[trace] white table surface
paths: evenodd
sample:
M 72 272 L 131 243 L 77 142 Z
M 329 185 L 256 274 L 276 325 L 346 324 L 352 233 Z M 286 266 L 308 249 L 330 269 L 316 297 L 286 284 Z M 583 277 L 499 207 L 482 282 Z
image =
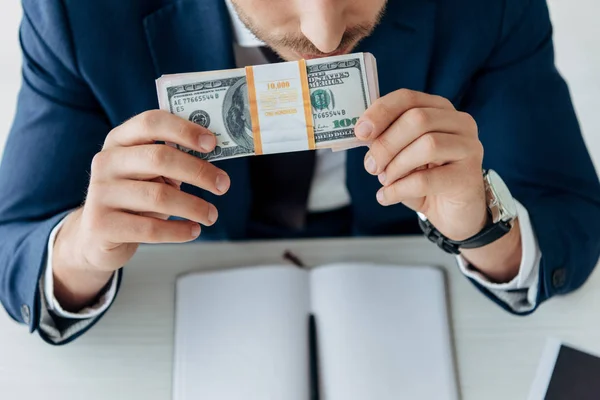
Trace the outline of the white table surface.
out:
M 454 337 L 462 396 L 465 400 L 526 399 L 547 337 L 557 337 L 594 352 L 600 352 L 600 273 L 596 272 L 582 289 L 571 295 L 551 300 L 529 317 L 515 317 L 505 312 L 482 295 L 460 274 L 452 257 L 444 255 L 423 238 L 379 239 L 259 242 L 238 244 L 227 243 L 175 246 L 143 247 L 127 268 L 120 293 L 110 312 L 88 333 L 73 343 L 62 347 L 53 347 L 44 343 L 37 335 L 28 335 L 25 328 L 14 323 L 4 312 L 0 311 L 0 399 L 80 400 L 123 399 L 165 400 L 171 398 L 171 385 L 174 309 L 174 283 L 177 275 L 187 271 L 281 262 L 283 250 L 290 249 L 310 266 L 341 260 L 437 265 L 447 267 Z

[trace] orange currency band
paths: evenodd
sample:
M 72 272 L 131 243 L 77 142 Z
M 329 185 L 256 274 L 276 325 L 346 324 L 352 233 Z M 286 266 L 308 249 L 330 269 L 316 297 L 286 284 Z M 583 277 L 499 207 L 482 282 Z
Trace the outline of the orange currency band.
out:
M 300 71 L 300 78 L 302 87 L 303 105 L 304 108 L 306 125 L 308 141 L 308 146 L 310 150 L 315 150 L 316 148 L 314 133 L 312 109 L 310 101 L 310 93 L 308 85 L 307 69 L 306 65 L 306 61 L 303 59 L 298 62 Z
M 250 113 L 252 125 L 253 138 L 254 146 L 254 151 L 256 155 L 263 155 L 262 142 L 260 132 L 260 127 L 258 113 L 258 108 L 255 84 L 253 69 L 250 65 L 246 69 L 247 88 L 248 92 Z

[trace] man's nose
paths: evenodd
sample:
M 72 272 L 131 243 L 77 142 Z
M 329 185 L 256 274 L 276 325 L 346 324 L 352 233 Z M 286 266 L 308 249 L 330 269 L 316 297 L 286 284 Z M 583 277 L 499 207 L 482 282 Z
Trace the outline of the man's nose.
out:
M 298 0 L 298 10 L 300 10 L 300 27 L 301 31 L 314 45 L 319 50 L 324 53 L 329 53 L 335 51 L 338 47 L 341 41 L 346 28 L 344 17 L 345 2 L 337 0 Z

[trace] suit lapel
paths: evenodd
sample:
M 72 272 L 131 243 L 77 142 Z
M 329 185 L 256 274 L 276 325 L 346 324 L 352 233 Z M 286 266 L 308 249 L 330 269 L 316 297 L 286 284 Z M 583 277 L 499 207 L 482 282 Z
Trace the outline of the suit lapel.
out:
M 206 71 L 235 68 L 235 60 L 233 52 L 233 39 L 228 11 L 223 0 L 181 0 L 165 6 L 144 19 L 144 27 L 157 78 L 165 74 Z M 246 159 L 235 159 L 214 163 L 229 174 L 232 182 L 230 190 L 226 195 L 218 197 L 194 187 L 186 186 L 185 190 L 211 202 L 219 209 L 228 211 L 220 214 L 219 220 L 215 227 L 206 228 L 205 232 L 224 230 L 228 238 L 234 239 L 243 237 L 246 231 L 246 223 L 248 219 L 250 196 L 249 179 Z
M 380 24 L 370 37 L 361 42 L 357 51 L 367 51 L 373 53 L 377 60 L 381 94 L 384 95 L 392 91 L 402 88 L 407 88 L 419 91 L 426 91 L 427 79 L 432 51 L 435 26 L 436 4 L 431 0 L 399 0 L 389 2 L 386 12 Z
M 232 47 L 233 39 L 230 27 L 230 21 L 224 1 L 220 0 L 201 1 L 195 0 L 181 0 L 170 4 L 144 18 L 144 27 L 154 66 L 157 77 L 166 74 L 206 71 L 230 68 L 235 66 Z
M 377 61 L 381 96 L 399 89 L 406 88 L 427 93 L 428 87 L 428 76 L 434 41 L 436 6 L 433 0 L 399 0 L 388 2 L 388 7 L 383 19 L 372 35 L 360 44 L 358 50 L 373 53 Z M 377 204 L 375 194 L 381 186 L 377 178 L 368 174 L 363 167 L 364 156 L 367 151 L 364 147 L 348 151 L 347 164 L 347 185 L 352 198 L 356 224 L 368 231 L 382 225 L 388 220 L 408 211 L 404 206 L 389 207 L 384 210 Z M 372 212 L 379 209 L 379 213 Z

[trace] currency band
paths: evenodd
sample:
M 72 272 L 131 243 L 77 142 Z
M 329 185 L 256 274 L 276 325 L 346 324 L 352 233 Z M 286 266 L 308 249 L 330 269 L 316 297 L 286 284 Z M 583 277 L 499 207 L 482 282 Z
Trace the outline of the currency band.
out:
M 316 150 L 313 121 L 306 65 L 305 59 L 298 61 L 245 67 L 254 145 L 256 155 L 309 150 Z

